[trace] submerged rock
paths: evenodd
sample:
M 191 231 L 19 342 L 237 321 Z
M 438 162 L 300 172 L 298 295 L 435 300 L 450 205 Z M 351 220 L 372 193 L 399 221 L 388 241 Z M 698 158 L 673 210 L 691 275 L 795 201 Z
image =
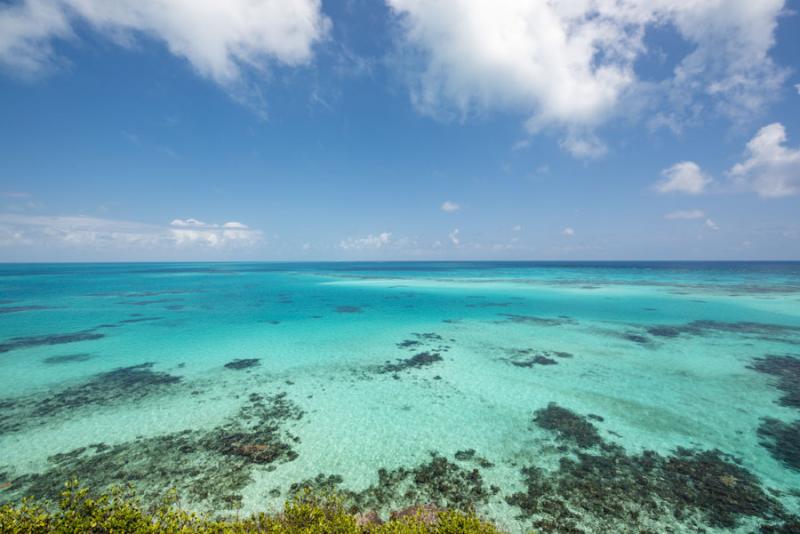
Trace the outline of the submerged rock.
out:
M 16 337 L 10 339 L 3 343 L 0 343 L 0 353 L 10 352 L 9 351 L 39 346 L 63 344 L 100 339 L 106 335 L 90 330 L 86 330 L 77 332 L 36 336 Z
M 92 354 L 86 353 L 77 353 L 73 354 L 69 354 L 47 357 L 42 362 L 51 365 L 68 363 L 81 362 L 86 361 L 93 358 Z
M 282 394 L 260 396 L 248 402 L 235 414 L 210 430 L 186 430 L 125 442 L 115 445 L 97 444 L 54 455 L 48 459 L 51 467 L 43 472 L 20 476 L 11 481 L 14 487 L 0 494 L 0 502 L 9 502 L 27 495 L 57 500 L 65 482 L 75 479 L 96 491 L 104 491 L 114 485 L 130 483 L 136 486 L 138 494 L 148 502 L 158 502 L 168 488 L 175 487 L 181 497 L 191 503 L 202 504 L 217 512 L 238 507 L 241 489 L 252 482 L 252 472 L 257 468 L 271 469 L 276 465 L 294 460 L 298 456 L 292 446 L 298 439 L 286 430 L 287 425 L 302 418 L 302 410 Z
M 520 518 L 530 518 L 536 530 L 562 532 L 598 531 L 631 532 L 676 530 L 676 524 L 683 525 L 677 530 L 703 531 L 707 528 L 732 529 L 739 525 L 742 518 L 749 517 L 792 524 L 796 518 L 787 513 L 780 502 L 766 492 L 756 476 L 739 465 L 735 459 L 717 450 L 703 451 L 679 448 L 666 457 L 650 450 L 639 454 L 629 454 L 621 446 L 605 442 L 591 423 L 575 413 L 551 403 L 546 409 L 537 411 L 535 421 L 540 427 L 553 431 L 560 439 L 577 447 L 561 458 L 557 469 L 550 471 L 534 466 L 525 466 L 521 471 L 527 489 L 505 497 L 507 503 L 520 509 Z M 595 452 L 586 452 L 591 446 Z
M 594 425 L 581 416 L 570 410 L 551 402 L 546 408 L 538 410 L 534 413 L 534 422 L 541 428 L 554 432 L 560 440 L 572 443 L 581 448 L 587 448 L 601 445 L 603 441 Z
M 786 406 L 800 409 L 800 357 L 788 355 L 772 355 L 768 354 L 761 358 L 755 358 L 749 368 L 759 372 L 771 375 L 779 379 L 776 385 L 784 394 L 780 400 L 780 404 Z
M 237 370 L 245 369 L 255 367 L 260 365 L 260 358 L 250 358 L 248 359 L 235 359 L 223 365 L 225 368 Z
M 356 510 L 373 510 L 385 512 L 417 506 L 421 501 L 437 507 L 464 510 L 473 510 L 479 505 L 487 503 L 489 498 L 500 490 L 495 487 L 486 488 L 479 469 L 466 469 L 435 453 L 431 453 L 431 461 L 412 467 L 401 467 L 391 470 L 382 468 L 377 471 L 378 482 L 361 491 L 353 491 L 341 487 L 343 480 L 341 476 L 320 474 L 316 478 L 293 484 L 290 489 L 290 494 L 297 494 L 306 489 L 323 493 L 335 493 L 341 496 L 347 505 Z
M 396 363 L 389 363 L 380 367 L 378 371 L 380 373 L 395 373 L 405 371 L 410 369 L 414 369 L 426 367 L 443 360 L 443 359 L 438 353 L 422 352 L 410 358 L 396 360 Z
M 786 423 L 777 419 L 767 417 L 763 419 L 761 424 L 758 429 L 758 435 L 761 439 L 761 444 L 769 450 L 770 454 L 788 468 L 796 470 L 800 470 L 800 419 L 791 423 Z

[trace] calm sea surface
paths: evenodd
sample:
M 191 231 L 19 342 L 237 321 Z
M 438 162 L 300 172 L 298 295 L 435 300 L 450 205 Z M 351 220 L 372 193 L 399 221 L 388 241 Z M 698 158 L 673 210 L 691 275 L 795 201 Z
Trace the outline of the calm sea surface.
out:
M 133 483 L 146 500 L 155 500 L 175 486 L 185 507 L 222 514 L 260 509 L 275 510 L 301 486 L 341 492 L 349 504 L 383 514 L 418 502 L 473 509 L 510 532 L 574 528 L 589 531 L 751 531 L 763 525 L 790 525 L 800 506 L 800 263 L 231 263 L 0 265 L 0 503 L 29 495 L 56 497 L 64 481 L 75 477 L 94 488 Z

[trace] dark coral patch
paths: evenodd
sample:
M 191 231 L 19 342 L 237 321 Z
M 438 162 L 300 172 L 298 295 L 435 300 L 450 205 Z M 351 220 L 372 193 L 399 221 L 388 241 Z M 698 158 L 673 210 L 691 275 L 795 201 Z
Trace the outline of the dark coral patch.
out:
M 80 413 L 79 408 L 106 406 L 137 402 L 153 395 L 158 395 L 181 382 L 181 377 L 152 370 L 153 363 L 145 363 L 139 365 L 115 369 L 111 371 L 94 375 L 83 382 L 62 388 L 54 392 L 10 399 L 7 413 L 0 414 L 0 434 L 19 431 L 27 427 L 44 424 L 53 418 L 61 419 Z M 74 358 L 80 356 L 67 355 Z
M 555 360 L 542 355 L 537 355 L 532 358 L 524 360 L 510 360 L 511 365 L 519 367 L 527 368 L 531 368 L 535 365 L 556 365 L 558 362 Z
M 396 360 L 396 363 L 388 363 L 380 367 L 378 371 L 380 373 L 396 373 L 412 369 L 425 368 L 444 359 L 437 353 L 427 352 L 421 352 L 410 358 Z
M 0 343 L 0 354 L 14 350 L 40 346 L 63 344 L 100 339 L 105 335 L 91 330 L 82 331 L 62 334 L 55 334 L 35 336 L 18 337 L 12 338 L 3 343 Z
M 777 378 L 777 388 L 781 390 L 784 394 L 780 400 L 780 404 L 786 406 L 800 409 L 800 358 L 788 355 L 771 355 L 767 354 L 762 358 L 755 358 L 749 368 L 759 372 L 771 375 Z
M 581 448 L 586 448 L 601 445 L 603 441 L 594 425 L 578 414 L 555 403 L 551 403 L 545 408 L 535 411 L 533 421 L 541 428 L 554 432 L 560 440 L 574 444 Z
M 127 301 L 121 302 L 121 304 L 130 305 L 141 306 L 145 306 L 157 304 L 167 304 L 184 301 L 184 298 L 162 298 L 164 299 L 159 299 L 136 301 Z
M 693 451 L 680 448 L 667 458 L 652 451 L 630 456 L 618 445 L 606 445 L 599 456 L 578 451 L 576 459 L 563 457 L 556 471 L 550 472 L 534 467 L 523 468 L 522 472 L 527 490 L 508 496 L 505 501 L 521 510 L 520 517 L 535 519 L 534 527 L 541 531 L 580 532 L 587 523 L 602 532 L 651 532 L 674 528 L 674 520 L 686 522 L 690 531 L 705 531 L 706 526 L 728 529 L 735 528 L 742 517 L 785 520 L 789 517 L 780 503 L 763 490 L 757 477 L 718 451 Z
M 650 339 L 645 336 L 638 334 L 629 332 L 625 332 L 621 334 L 622 338 L 627 340 L 638 344 L 645 345 L 650 343 Z
M 42 361 L 47 364 L 58 364 L 80 362 L 86 361 L 94 357 L 88 353 L 77 353 L 73 354 L 69 354 L 48 357 Z
M 59 412 L 89 405 L 108 405 L 126 401 L 133 401 L 144 397 L 161 388 L 179 383 L 181 378 L 167 373 L 152 371 L 153 363 L 145 363 L 139 365 L 114 369 L 114 370 L 96 375 L 84 383 L 69 387 L 46 398 L 37 403 L 32 412 L 34 416 L 51 416 Z
M 659 337 L 672 338 L 678 337 L 682 332 L 681 328 L 666 326 L 654 326 L 647 328 L 647 333 L 653 336 Z
M 50 307 L 38 305 L 30 305 L 26 306 L 12 306 L 0 307 L 0 314 L 18 313 L 32 311 L 39 311 L 51 309 Z
M 343 480 L 341 476 L 320 474 L 316 478 L 293 484 L 289 493 L 296 494 L 306 488 L 318 491 L 339 493 L 353 509 L 387 511 L 421 503 L 428 503 L 443 507 L 464 510 L 474 510 L 478 505 L 486 504 L 491 496 L 499 491 L 497 487 L 487 487 L 478 468 L 467 469 L 458 465 L 435 453 L 431 453 L 431 460 L 410 468 L 402 467 L 390 470 L 384 468 L 378 469 L 378 482 L 362 491 L 352 491 L 339 487 Z
M 464 450 L 459 450 L 454 454 L 454 458 L 458 461 L 469 462 L 473 462 L 483 468 L 490 468 L 494 466 L 494 464 L 485 458 L 480 456 L 476 453 L 475 449 L 466 449 Z
M 225 364 L 224 363 L 224 367 L 229 369 L 238 370 L 252 368 L 260 365 L 260 358 L 248 358 L 246 359 L 235 359 Z
M 556 318 L 545 318 L 533 316 L 510 314 L 501 314 L 501 316 L 505 317 L 508 322 L 541 326 L 559 326 L 571 324 L 576 324 L 575 320 L 567 316 L 560 316 Z
M 655 325 L 644 328 L 646 332 L 653 336 L 665 338 L 675 338 L 682 335 L 693 336 L 702 336 L 713 332 L 730 333 L 754 337 L 764 340 L 775 340 L 787 342 L 791 341 L 788 337 L 800 335 L 800 327 L 794 326 L 746 321 L 729 322 L 712 320 L 697 320 L 681 325 Z
M 553 358 L 570 358 L 573 356 L 571 353 L 559 351 L 549 351 L 537 350 L 529 348 L 521 349 L 514 348 L 505 350 L 511 357 L 502 359 L 513 366 L 524 368 L 531 368 L 538 365 L 555 365 L 559 362 Z
M 282 394 L 256 397 L 220 425 L 208 431 L 186 430 L 153 437 L 143 438 L 115 445 L 97 444 L 52 456 L 49 460 L 51 467 L 42 473 L 24 475 L 13 480 L 13 491 L 3 493 L 0 500 L 13 501 L 29 494 L 41 498 L 58 499 L 66 481 L 77 479 L 97 491 L 103 491 L 113 485 L 133 483 L 142 497 L 153 503 L 163 499 L 165 488 L 176 488 L 180 496 L 193 503 L 202 503 L 215 511 L 236 508 L 236 497 L 243 488 L 252 482 L 252 473 L 257 468 L 274 469 L 276 465 L 294 460 L 297 456 L 291 445 L 299 440 L 285 429 L 286 425 L 303 417 L 303 411 Z
M 142 322 L 146 322 L 160 320 L 164 317 L 152 316 L 150 317 L 140 317 L 120 320 L 118 323 L 121 324 L 130 324 Z
M 767 417 L 762 420 L 762 423 L 758 429 L 758 434 L 761 439 L 761 444 L 767 448 L 773 457 L 787 467 L 796 470 L 800 470 L 800 420 L 788 423 L 772 418 Z

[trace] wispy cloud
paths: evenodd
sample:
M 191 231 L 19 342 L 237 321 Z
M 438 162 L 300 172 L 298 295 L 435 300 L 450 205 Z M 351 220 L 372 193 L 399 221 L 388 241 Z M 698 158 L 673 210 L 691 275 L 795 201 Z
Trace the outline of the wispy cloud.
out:
M 461 205 L 452 201 L 448 200 L 443 202 L 440 208 L 443 212 L 452 213 L 461 210 Z
M 696 209 L 692 210 L 681 210 L 672 212 L 665 215 L 665 219 L 676 220 L 690 220 L 703 218 L 706 214 L 701 210 Z
M 346 250 L 354 250 L 377 249 L 383 248 L 392 243 L 392 234 L 389 232 L 383 232 L 376 235 L 370 234 L 364 237 L 354 238 L 356 237 L 349 237 L 340 241 L 339 248 Z
M 575 231 L 572 227 L 567 227 L 562 230 L 562 234 L 565 236 L 570 237 L 574 236 L 576 232 Z
M 450 241 L 454 246 L 458 246 L 461 244 L 461 240 L 459 235 L 461 231 L 457 228 L 448 234 L 448 237 Z
M 0 245 L 31 245 L 41 248 L 52 246 L 99 249 L 139 248 L 154 249 L 197 248 L 224 249 L 256 246 L 263 240 L 262 232 L 237 222 L 229 222 L 221 225 L 204 223 L 195 219 L 176 219 L 166 226 L 85 216 L 36 216 L 0 213 Z

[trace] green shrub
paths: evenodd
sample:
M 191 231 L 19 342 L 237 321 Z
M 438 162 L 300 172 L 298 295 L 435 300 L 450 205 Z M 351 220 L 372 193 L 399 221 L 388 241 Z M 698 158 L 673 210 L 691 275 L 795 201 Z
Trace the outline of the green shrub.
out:
M 419 512 L 381 524 L 359 525 L 357 519 L 336 495 L 318 495 L 305 490 L 285 503 L 283 512 L 271 515 L 264 513 L 253 514 L 245 518 L 214 519 L 208 516 L 182 510 L 178 505 L 177 497 L 173 491 L 161 503 L 149 508 L 144 506 L 132 489 L 114 489 L 109 493 L 94 498 L 88 490 L 74 482 L 67 484 L 57 507 L 29 499 L 0 507 L 0 533 L 16 534 L 51 532 L 62 534 L 163 533 L 238 534 L 242 533 L 297 534 L 499 534 L 498 530 L 473 514 L 454 511 Z

